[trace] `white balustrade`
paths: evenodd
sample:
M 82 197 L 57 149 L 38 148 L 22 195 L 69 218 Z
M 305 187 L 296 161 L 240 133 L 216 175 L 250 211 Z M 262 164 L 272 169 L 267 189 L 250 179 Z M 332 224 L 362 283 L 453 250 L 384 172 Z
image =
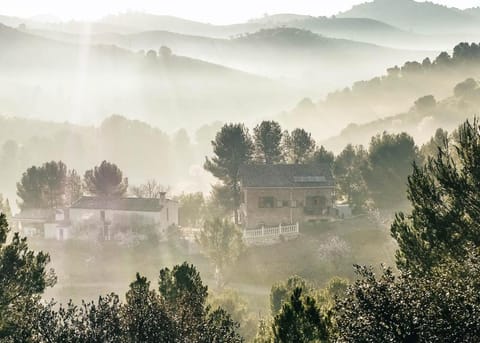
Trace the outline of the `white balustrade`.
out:
M 266 241 L 270 241 L 274 240 L 279 239 L 280 236 L 296 236 L 299 232 L 299 223 L 284 226 L 280 224 L 279 226 L 271 227 L 262 227 L 261 229 L 247 230 L 243 230 L 243 236 L 246 243 L 252 244 L 259 243 L 263 243 Z

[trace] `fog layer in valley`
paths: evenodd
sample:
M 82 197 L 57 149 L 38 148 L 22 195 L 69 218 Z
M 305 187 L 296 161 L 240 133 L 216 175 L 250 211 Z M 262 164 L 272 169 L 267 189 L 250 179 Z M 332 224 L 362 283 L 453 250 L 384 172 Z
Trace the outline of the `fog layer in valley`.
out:
M 468 149 L 478 137 L 478 119 L 465 123 L 480 114 L 480 7 L 463 10 L 415 0 L 374 0 L 329 17 L 281 12 L 229 25 L 216 25 L 164 15 L 131 11 L 109 15 L 95 21 L 67 21 L 9 16 L 0 14 L 0 211 L 8 212 L 12 221 L 21 222 L 21 215 L 53 210 L 53 222 L 69 222 L 59 207 L 72 209 L 75 201 L 68 202 L 66 182 L 76 181 L 78 199 L 93 207 L 98 199 L 130 201 L 163 213 L 168 224 L 174 207 L 178 221 L 162 231 L 162 239 L 135 231 L 144 241 L 111 240 L 108 218 L 100 211 L 102 239 L 92 242 L 57 239 L 45 240 L 32 238 L 31 247 L 50 252 L 58 284 L 42 295 L 63 302 L 97 299 L 99 293 L 114 292 L 124 295 L 137 271 L 156 282 L 160 268 L 192 262 L 211 291 L 207 304 L 223 302 L 241 323 L 241 332 L 249 343 L 256 334 L 267 336 L 288 295 L 299 285 L 321 303 L 323 313 L 333 311 L 336 296 L 358 277 L 351 265 L 379 265 L 383 262 L 395 266 L 392 271 L 403 273 L 408 258 L 394 253 L 406 240 L 397 233 L 413 224 L 394 212 L 415 210 L 437 180 L 421 175 L 450 169 L 459 160 L 468 165 Z M 277 245 L 246 244 L 249 230 L 252 236 L 278 232 Z M 273 212 L 265 219 L 253 217 L 256 225 L 247 228 L 248 210 Z M 117 181 L 111 193 L 94 188 L 109 176 Z M 262 194 L 258 188 L 289 189 L 291 193 Z M 459 211 L 442 218 L 476 218 Z M 208 229 L 221 237 L 210 246 Z M 414 190 L 412 174 L 425 183 Z M 300 183 L 301 199 L 294 199 L 293 190 Z M 295 212 L 301 214 L 305 221 L 294 221 Z M 248 205 L 248 192 L 259 195 L 252 200 Z M 261 170 L 279 169 L 266 176 Z M 466 175 L 464 185 L 475 185 Z M 429 242 L 421 247 L 443 246 Z M 0 229 L 0 253 L 4 238 Z M 405 284 L 415 272 L 402 279 Z M 138 275 L 136 283 L 147 282 Z M 61 206 L 51 205 L 60 198 Z

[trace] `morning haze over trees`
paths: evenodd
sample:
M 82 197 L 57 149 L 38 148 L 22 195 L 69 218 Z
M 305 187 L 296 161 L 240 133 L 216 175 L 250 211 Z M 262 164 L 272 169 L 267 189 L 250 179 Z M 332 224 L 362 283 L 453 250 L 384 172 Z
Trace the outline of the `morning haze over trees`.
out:
M 92 20 L 64 20 L 47 16 L 26 17 L 6 3 L 6 13 L 0 13 L 0 313 L 0 343 L 85 342 L 218 342 L 288 343 L 299 342 L 480 342 L 479 264 L 480 260 L 480 78 L 480 7 L 460 8 L 412 0 L 357 1 L 349 9 L 322 17 L 318 11 L 338 6 L 319 2 L 307 14 L 273 13 L 230 24 L 218 6 L 219 25 L 155 13 L 127 11 Z M 95 7 L 79 4 L 93 16 Z

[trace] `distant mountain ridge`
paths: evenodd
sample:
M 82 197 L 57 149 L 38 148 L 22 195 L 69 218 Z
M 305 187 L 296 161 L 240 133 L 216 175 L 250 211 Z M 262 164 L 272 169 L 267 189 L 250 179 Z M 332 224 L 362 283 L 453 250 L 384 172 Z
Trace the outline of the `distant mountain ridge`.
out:
M 246 120 L 254 115 L 270 113 L 294 102 L 298 95 L 286 86 L 269 79 L 200 60 L 173 54 L 139 54 L 114 46 L 66 43 L 32 35 L 0 24 L 0 45 L 2 49 L 0 56 L 0 113 L 52 120 L 62 114 L 62 119 L 85 123 L 94 123 L 113 113 L 125 113 L 134 118 L 148 121 L 156 125 L 173 129 L 177 127 L 196 127 L 215 120 L 243 115 Z
M 393 47 L 398 46 L 412 47 L 421 46 L 425 48 L 426 39 L 418 44 L 414 43 L 422 38 L 413 33 L 404 31 L 387 24 L 367 18 L 336 18 L 318 17 L 288 14 L 280 14 L 249 21 L 250 22 L 228 25 L 214 25 L 168 16 L 129 12 L 107 17 L 95 22 L 80 22 L 48 23 L 14 17 L 0 16 L 0 23 L 14 27 L 25 24 L 27 29 L 36 30 L 62 32 L 68 34 L 82 34 L 86 32 L 93 34 L 138 34 L 143 32 L 164 31 L 186 35 L 200 36 L 225 39 L 266 29 L 282 27 L 288 27 L 309 30 L 315 33 L 333 38 L 354 40 Z
M 408 31 L 412 30 L 419 33 L 430 34 L 436 34 L 474 31 L 479 33 L 480 24 L 475 16 L 471 15 L 469 10 L 463 11 L 456 8 L 452 8 L 430 2 L 420 2 L 413 0 L 376 0 L 369 2 L 353 6 L 350 10 L 338 14 L 337 17 L 344 18 L 368 18 L 384 22 Z

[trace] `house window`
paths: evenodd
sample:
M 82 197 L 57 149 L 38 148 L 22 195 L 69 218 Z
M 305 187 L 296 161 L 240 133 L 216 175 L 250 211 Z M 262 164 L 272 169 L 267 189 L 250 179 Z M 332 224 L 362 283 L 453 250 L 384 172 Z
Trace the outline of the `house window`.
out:
M 306 198 L 306 207 L 311 208 L 325 208 L 326 206 L 326 198 L 323 196 L 310 196 Z
M 306 214 L 311 215 L 323 215 L 326 209 L 327 201 L 325 197 L 323 196 L 308 196 L 307 198 L 306 196 L 306 201 L 304 210 Z
M 298 203 L 297 200 L 292 200 L 291 202 L 291 206 L 289 207 L 296 208 L 298 207 Z
M 105 221 L 105 211 L 103 210 L 101 211 L 100 212 L 100 217 L 101 221 Z
M 262 208 L 274 208 L 275 202 L 275 201 L 274 197 L 268 196 L 270 197 L 260 197 L 259 200 L 259 207 Z

